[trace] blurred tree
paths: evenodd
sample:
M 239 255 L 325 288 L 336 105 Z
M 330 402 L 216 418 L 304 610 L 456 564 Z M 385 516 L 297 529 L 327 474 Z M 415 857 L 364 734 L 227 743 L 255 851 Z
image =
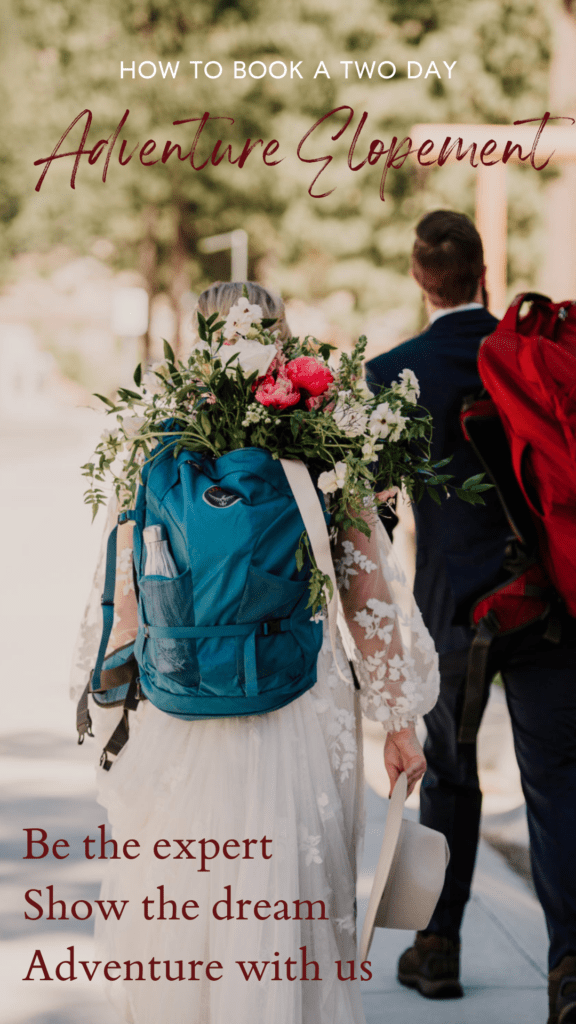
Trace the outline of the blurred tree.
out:
M 21 208 L 23 198 L 19 173 L 19 160 L 13 144 L 12 124 L 9 112 L 10 81 L 9 75 L 0 76 L 0 268 L 5 265 L 13 252 L 10 229 Z M 14 22 L 10 15 L 9 3 L 0 9 L 0 65 L 6 67 L 14 42 Z
M 358 314 L 413 300 L 406 273 L 413 223 L 425 209 L 447 204 L 473 213 L 472 173 L 461 166 L 426 172 L 411 163 L 389 173 L 384 204 L 379 198 L 380 165 L 353 173 L 347 166 L 347 151 L 362 111 L 369 115 L 355 158 L 365 159 L 371 139 L 405 135 L 416 121 L 504 122 L 543 114 L 547 92 L 548 34 L 545 0 L 355 0 L 170 0 L 11 0 L 15 58 L 3 66 L 0 91 L 11 81 L 13 129 L 21 162 L 11 238 L 22 247 L 47 247 L 59 241 L 86 252 L 102 238 L 113 244 L 115 266 L 140 269 L 151 295 L 166 291 L 179 318 L 182 293 L 228 273 L 224 259 L 199 253 L 200 237 L 243 226 L 250 236 L 250 267 L 287 293 L 313 300 L 344 288 L 352 293 Z M 116 148 L 105 185 L 102 181 L 103 158 L 91 168 L 84 157 L 74 191 L 69 188 L 71 159 L 53 163 L 39 194 L 33 190 L 40 171 L 32 161 L 49 155 L 66 126 L 87 106 L 94 114 L 89 144 L 110 137 L 126 109 L 131 110 L 121 137 L 127 139 L 127 153 L 148 139 L 180 141 L 185 155 L 197 126 L 172 127 L 172 121 L 210 114 L 235 118 L 233 127 L 221 121 L 206 125 L 201 148 L 204 160 L 218 137 L 231 142 L 236 157 L 246 139 L 279 139 L 282 164 L 267 168 L 256 150 L 241 169 L 226 161 L 197 172 L 174 154 L 167 163 L 144 168 L 135 158 L 125 167 L 118 167 Z M 512 173 L 510 221 L 517 243 L 511 250 L 511 276 L 529 282 L 534 272 L 534 234 L 542 176 L 521 168 Z M 319 166 L 298 162 L 295 146 L 319 116 L 343 104 L 354 108 L 355 118 L 338 143 L 331 142 L 335 121 L 316 132 L 306 151 L 313 155 L 331 152 L 336 157 L 321 179 L 336 190 L 325 199 L 311 199 L 306 191 Z M 299 62 L 303 77 L 231 79 L 233 61 Z M 148 80 L 119 71 L 121 60 L 125 67 L 150 60 L 165 67 Z M 397 74 L 387 81 L 357 70 L 385 60 L 395 63 Z M 218 61 L 225 68 L 220 78 L 209 78 L 190 61 Z M 425 69 L 419 79 L 407 79 L 407 62 L 413 60 Z M 84 125 L 79 123 L 66 141 L 78 146 Z M 450 82 L 442 62 L 457 63 Z M 442 75 L 423 75 L 433 60 Z M 321 60 L 328 73 L 313 77 Z M 175 78 L 166 67 L 181 61 Z M 347 76 L 340 62 L 353 61 Z

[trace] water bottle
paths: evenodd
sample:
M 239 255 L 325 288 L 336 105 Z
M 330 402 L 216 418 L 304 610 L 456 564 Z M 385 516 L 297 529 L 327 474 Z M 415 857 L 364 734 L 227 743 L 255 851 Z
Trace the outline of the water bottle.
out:
M 170 553 L 163 526 L 158 524 L 144 528 L 143 537 L 146 547 L 145 576 L 158 576 L 166 578 L 172 578 L 178 576 L 178 571 Z

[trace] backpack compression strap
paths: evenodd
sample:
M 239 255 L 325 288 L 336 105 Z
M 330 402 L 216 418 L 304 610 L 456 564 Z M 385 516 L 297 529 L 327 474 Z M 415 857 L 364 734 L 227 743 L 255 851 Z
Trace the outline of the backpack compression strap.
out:
M 98 691 L 100 687 L 100 678 L 105 655 L 113 625 L 114 615 L 114 598 L 116 571 L 117 537 L 117 525 L 112 530 L 108 539 L 107 546 L 104 588 L 101 599 L 103 622 L 103 629 L 96 661 L 91 680 L 91 691 Z
M 332 595 L 327 604 L 329 631 L 335 666 L 340 677 L 348 686 L 349 682 L 340 669 L 336 653 L 336 634 L 338 603 L 338 596 L 335 571 L 331 553 L 329 536 L 321 504 L 308 470 L 304 463 L 298 460 L 290 460 L 280 459 L 283 468 L 297 504 L 308 535 L 316 563 L 320 571 L 329 578 L 332 584 Z
M 96 692 L 110 688 L 101 682 L 101 676 L 106 653 L 114 622 L 114 604 L 116 577 L 117 547 L 117 540 L 118 526 L 130 521 L 139 521 L 139 515 L 133 509 L 119 513 L 117 524 L 110 533 L 107 544 L 104 587 L 101 600 L 103 623 L 102 635 L 95 664 L 90 683 L 90 692 Z M 127 652 L 131 645 L 127 643 Z M 114 685 L 122 685 L 121 682 Z

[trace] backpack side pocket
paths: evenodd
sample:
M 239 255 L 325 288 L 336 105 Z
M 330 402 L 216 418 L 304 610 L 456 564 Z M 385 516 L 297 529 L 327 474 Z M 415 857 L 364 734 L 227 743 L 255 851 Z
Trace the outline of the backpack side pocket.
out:
M 192 689 L 198 689 L 200 678 L 195 639 L 153 639 L 143 637 L 138 653 L 145 674 L 159 689 L 181 692 L 183 686 Z M 143 623 L 154 626 L 166 626 L 170 627 L 194 625 L 192 579 L 191 570 L 187 569 L 184 573 L 172 578 L 146 576 L 140 577 L 140 606 Z

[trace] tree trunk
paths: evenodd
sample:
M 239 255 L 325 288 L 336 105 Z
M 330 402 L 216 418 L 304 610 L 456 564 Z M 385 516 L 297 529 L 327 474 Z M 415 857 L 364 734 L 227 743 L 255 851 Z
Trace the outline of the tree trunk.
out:
M 189 276 L 186 269 L 188 254 L 187 237 L 184 227 L 185 209 L 178 209 L 178 221 L 176 229 L 176 238 L 172 249 L 171 260 L 171 276 L 169 294 L 171 303 L 175 317 L 175 326 L 174 349 L 176 356 L 181 356 L 183 339 L 182 334 L 183 305 L 182 300 L 184 294 L 189 288 Z
M 139 269 L 145 281 L 149 299 L 149 309 L 152 305 L 152 301 L 158 290 L 158 252 L 154 229 L 157 215 L 156 208 L 152 206 L 147 206 L 144 211 L 143 216 L 145 228 L 145 236 L 140 246 L 139 255 Z M 150 319 L 147 330 L 143 338 L 143 346 L 142 359 L 145 366 L 150 360 L 151 348 L 150 325 Z

